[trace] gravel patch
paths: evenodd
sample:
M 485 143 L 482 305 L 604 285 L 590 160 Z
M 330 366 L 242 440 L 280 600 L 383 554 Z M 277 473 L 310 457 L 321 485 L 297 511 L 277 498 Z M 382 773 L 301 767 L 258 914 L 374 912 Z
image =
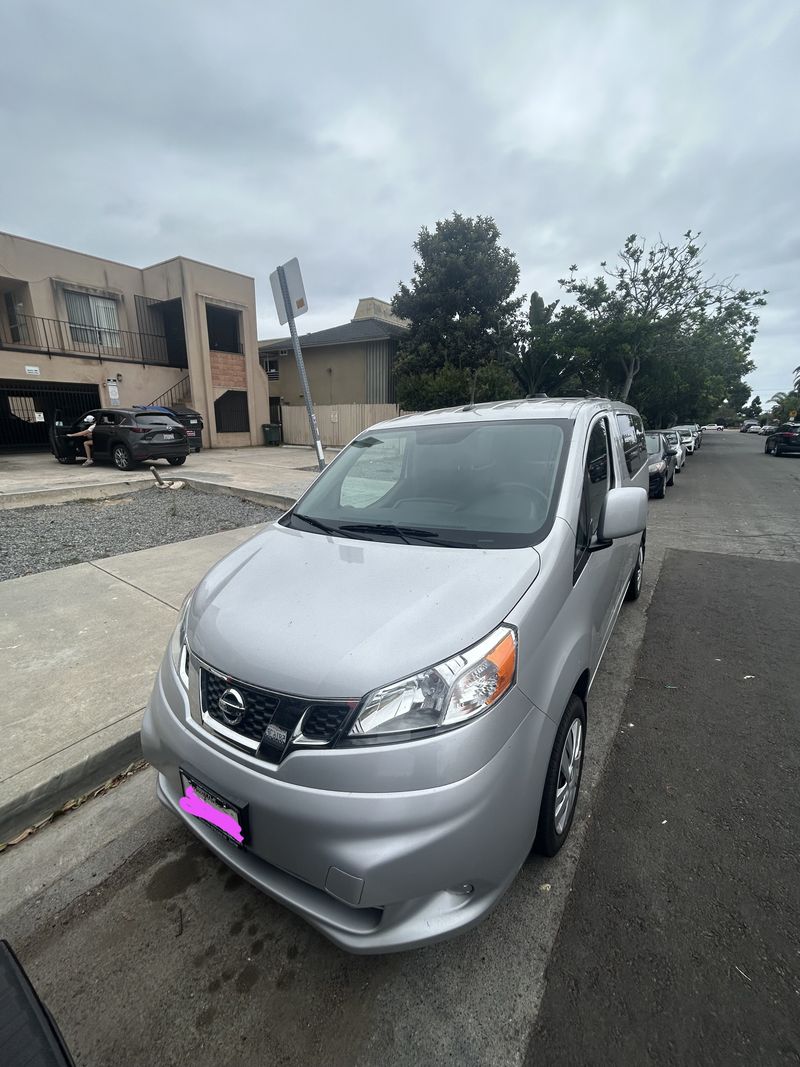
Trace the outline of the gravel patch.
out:
M 114 555 L 181 541 L 216 532 L 273 521 L 282 514 L 281 509 L 263 506 L 234 496 L 208 494 L 186 487 L 179 490 L 160 490 L 153 487 L 122 497 L 0 511 L 0 581 Z

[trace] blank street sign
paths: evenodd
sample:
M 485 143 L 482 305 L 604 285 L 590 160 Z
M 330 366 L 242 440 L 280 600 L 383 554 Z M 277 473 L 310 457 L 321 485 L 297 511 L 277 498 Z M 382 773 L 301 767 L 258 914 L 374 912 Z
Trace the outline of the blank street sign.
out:
M 308 307 L 299 262 L 296 257 L 283 265 L 290 300 L 292 317 L 296 317 L 307 312 Z M 277 270 L 270 273 L 270 282 L 280 323 L 285 324 L 288 320 L 289 316 L 285 307 Z

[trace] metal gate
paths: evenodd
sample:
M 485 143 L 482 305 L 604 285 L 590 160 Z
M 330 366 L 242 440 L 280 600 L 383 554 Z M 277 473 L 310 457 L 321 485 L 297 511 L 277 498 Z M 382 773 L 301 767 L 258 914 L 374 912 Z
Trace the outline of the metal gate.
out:
M 52 424 L 55 411 L 60 410 L 65 422 L 76 419 L 89 410 L 100 407 L 99 386 L 89 384 L 50 382 L 36 382 L 29 380 L 0 380 L 0 451 L 22 451 L 48 448 L 48 428 Z

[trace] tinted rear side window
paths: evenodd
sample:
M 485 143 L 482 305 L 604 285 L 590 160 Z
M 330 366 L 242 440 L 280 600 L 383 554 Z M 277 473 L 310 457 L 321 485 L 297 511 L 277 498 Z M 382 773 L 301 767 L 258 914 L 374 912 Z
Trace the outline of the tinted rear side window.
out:
M 138 424 L 146 426 L 168 426 L 182 428 L 181 424 L 167 415 L 162 415 L 155 414 L 151 415 L 137 415 L 135 420 Z
M 632 416 L 626 413 L 618 413 L 617 419 L 623 443 L 623 449 L 628 472 L 632 476 L 638 472 L 647 460 L 647 445 L 642 420 L 637 416 Z

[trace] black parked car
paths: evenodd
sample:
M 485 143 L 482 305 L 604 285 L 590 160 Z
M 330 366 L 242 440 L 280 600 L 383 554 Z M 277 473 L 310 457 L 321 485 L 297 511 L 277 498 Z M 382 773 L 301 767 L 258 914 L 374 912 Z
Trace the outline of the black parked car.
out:
M 185 428 L 191 451 L 199 453 L 202 445 L 202 433 L 204 426 L 200 413 L 182 404 L 177 404 L 172 406 L 140 405 L 134 405 L 136 410 L 165 413 L 181 423 Z
M 65 464 L 74 463 L 84 455 L 83 438 L 70 438 L 65 435 L 85 429 L 87 416 L 94 416 L 95 424 L 92 439 L 94 461 L 111 461 L 119 470 L 128 470 L 138 463 L 158 459 L 166 459 L 174 467 L 183 464 L 190 450 L 184 426 L 170 415 L 134 409 L 114 408 L 92 410 L 73 423 L 64 423 L 57 411 L 50 432 L 51 450 L 59 463 Z
M 765 453 L 777 456 L 792 453 L 800 453 L 800 423 L 785 423 L 765 439 Z
M 646 436 L 647 444 L 650 482 L 649 489 L 651 496 L 661 499 L 666 495 L 666 487 L 674 484 L 677 450 L 671 448 L 669 443 L 662 433 L 648 432 Z

